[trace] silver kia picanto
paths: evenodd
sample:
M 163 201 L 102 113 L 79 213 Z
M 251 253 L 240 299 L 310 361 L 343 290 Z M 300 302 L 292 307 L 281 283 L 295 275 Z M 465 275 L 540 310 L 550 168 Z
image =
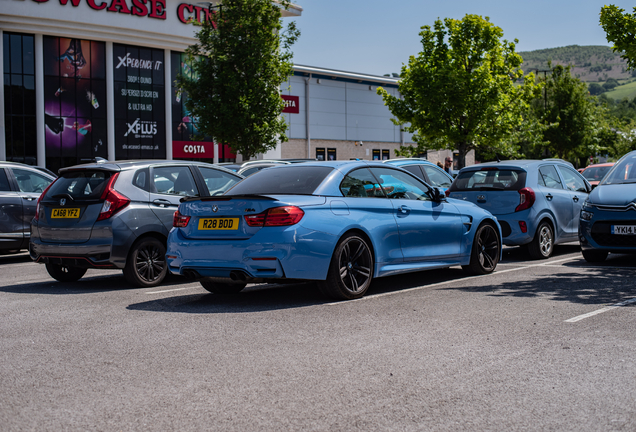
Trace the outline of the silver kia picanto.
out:
M 46 264 L 47 271 L 56 281 L 78 281 L 89 268 L 122 269 L 126 279 L 132 286 L 149 287 L 161 284 L 167 273 L 165 257 L 167 235 L 172 228 L 173 218 L 182 197 L 219 195 L 244 178 L 231 171 L 211 164 L 183 161 L 156 161 L 121 161 L 78 165 L 60 170 L 58 179 L 49 186 L 38 200 L 35 218 L 32 220 L 29 253 L 35 262 Z

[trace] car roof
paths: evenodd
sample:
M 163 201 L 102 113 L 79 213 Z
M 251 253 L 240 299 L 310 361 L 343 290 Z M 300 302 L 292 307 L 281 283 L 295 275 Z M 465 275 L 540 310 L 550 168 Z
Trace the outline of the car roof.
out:
M 35 170 L 41 173 L 46 174 L 50 176 L 56 177 L 55 173 L 45 168 L 33 165 L 30 165 L 17 162 L 7 161 L 0 161 L 0 167 L 8 167 L 25 168 Z
M 586 167 L 584 168 L 586 169 L 594 167 L 610 167 L 614 165 L 616 163 L 614 162 L 607 162 L 609 163 L 605 163 L 593 164 Z
M 221 166 L 203 162 L 179 160 L 129 160 L 125 161 L 94 162 L 66 167 L 59 170 L 60 174 L 69 171 L 95 169 L 107 171 L 118 171 L 137 168 L 145 167 L 153 165 L 182 165 L 186 166 L 194 164 L 195 165 L 203 166 L 228 172 L 236 175 L 236 172 Z
M 509 168 L 518 168 L 526 170 L 532 167 L 544 164 L 551 163 L 572 167 L 570 163 L 561 160 L 555 159 L 551 159 L 549 160 L 512 160 L 488 162 L 477 164 L 462 168 L 460 171 L 478 171 L 484 168 L 490 167 Z
M 405 158 L 401 159 L 391 159 L 383 161 L 383 163 L 386 163 L 398 166 L 407 165 L 420 164 L 424 164 L 428 165 L 437 166 L 437 165 L 427 160 L 419 158 Z

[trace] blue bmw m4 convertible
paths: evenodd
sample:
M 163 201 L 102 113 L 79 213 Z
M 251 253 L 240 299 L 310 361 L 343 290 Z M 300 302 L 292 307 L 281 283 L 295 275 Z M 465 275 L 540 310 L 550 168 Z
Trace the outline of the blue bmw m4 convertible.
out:
M 166 258 L 171 272 L 200 280 L 201 285 L 210 292 L 220 294 L 237 293 L 251 282 L 277 282 L 316 281 L 324 294 L 337 299 L 361 298 L 368 290 L 373 278 L 459 265 L 472 274 L 486 274 L 494 271 L 501 257 L 501 230 L 496 218 L 474 204 L 446 198 L 441 190 L 429 186 L 407 171 L 386 164 L 360 161 L 312 162 L 268 168 L 248 177 L 220 196 L 184 199 L 174 217 L 174 227 L 169 235 Z

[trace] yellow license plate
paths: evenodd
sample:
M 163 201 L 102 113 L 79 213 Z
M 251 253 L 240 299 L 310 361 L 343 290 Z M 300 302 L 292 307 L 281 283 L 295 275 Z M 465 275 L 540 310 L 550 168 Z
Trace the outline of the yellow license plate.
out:
M 80 213 L 80 209 L 78 208 L 58 208 L 52 210 L 52 214 L 51 217 L 54 218 L 79 218 Z
M 237 230 L 239 223 L 239 218 L 200 218 L 198 228 L 200 230 Z

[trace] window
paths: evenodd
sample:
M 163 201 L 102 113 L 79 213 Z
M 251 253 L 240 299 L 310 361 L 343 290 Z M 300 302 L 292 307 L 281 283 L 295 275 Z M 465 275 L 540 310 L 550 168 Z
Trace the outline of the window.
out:
M 325 148 L 316 148 L 316 159 L 320 161 L 324 161 L 326 157 Z
M 432 186 L 446 188 L 450 187 L 452 182 L 447 175 L 444 174 L 441 170 L 431 166 L 422 166 L 427 175 Z
M 11 189 L 5 170 L 2 168 L 0 168 L 0 192 L 11 191 Z
M 328 148 L 327 151 L 327 160 L 337 160 L 336 148 Z
M 613 168 L 611 172 L 604 178 L 601 184 L 619 184 L 636 183 L 636 154 L 632 154 L 621 159 Z
M 364 198 L 386 198 L 386 195 L 383 190 L 381 185 L 373 174 L 367 168 L 363 168 L 351 172 L 345 177 L 340 186 L 340 191 L 345 197 Z
M 587 187 L 584 180 L 577 172 L 572 169 L 567 167 L 559 166 L 559 169 L 565 181 L 566 186 L 569 190 L 573 191 L 582 192 L 587 192 Z
M 426 200 L 427 201 L 431 200 L 428 194 L 428 189 L 425 184 L 408 174 L 394 169 L 386 168 L 370 168 L 373 173 L 380 181 L 382 189 L 390 199 Z
M 12 168 L 12 171 L 16 179 L 21 192 L 30 193 L 41 193 L 48 187 L 52 180 L 44 176 L 34 172 L 29 171 L 29 170 Z
M 563 189 L 562 184 L 555 167 L 551 165 L 539 167 L 539 184 L 549 188 L 559 189 Z
M 229 191 L 226 195 L 311 195 L 322 182 L 333 170 L 333 168 L 324 166 L 301 166 L 304 164 L 292 164 L 273 169 L 265 170 L 255 175 L 248 177 L 240 182 Z
M 54 198 L 59 195 L 70 195 L 75 201 L 99 199 L 106 186 L 107 180 L 111 177 L 111 172 L 95 171 L 78 171 L 80 172 L 71 171 L 63 174 L 53 185 L 47 193 L 47 197 Z
M 390 159 L 390 151 L 388 150 L 382 150 L 382 160 L 386 160 Z
M 5 126 L 4 130 L 6 145 L 6 160 L 35 165 L 37 156 L 36 135 L 35 82 L 34 36 L 4 32 L 3 37 L 3 52 L 4 72 L 3 76 L 5 117 L 3 121 Z
M 402 168 L 409 172 L 410 172 L 420 179 L 425 181 L 426 180 L 422 171 L 419 165 L 407 165 L 400 168 Z
M 133 185 L 143 190 L 148 191 L 149 191 L 149 171 L 146 167 L 146 169 L 142 169 L 136 172 L 133 179 Z
M 511 191 L 517 191 L 525 187 L 526 175 L 525 171 L 509 169 L 487 168 L 476 171 L 467 171 L 460 173 L 450 187 L 450 191 L 483 191 L 488 190 Z
M 174 166 L 170 167 L 155 167 L 152 171 L 153 181 L 156 193 L 165 194 L 187 196 L 198 196 L 198 191 L 194 179 L 189 167 L 185 166 Z
M 240 178 L 231 174 L 224 172 L 223 171 L 205 167 L 198 167 L 203 177 L 209 193 L 211 196 L 223 194 L 226 191 L 241 180 Z

